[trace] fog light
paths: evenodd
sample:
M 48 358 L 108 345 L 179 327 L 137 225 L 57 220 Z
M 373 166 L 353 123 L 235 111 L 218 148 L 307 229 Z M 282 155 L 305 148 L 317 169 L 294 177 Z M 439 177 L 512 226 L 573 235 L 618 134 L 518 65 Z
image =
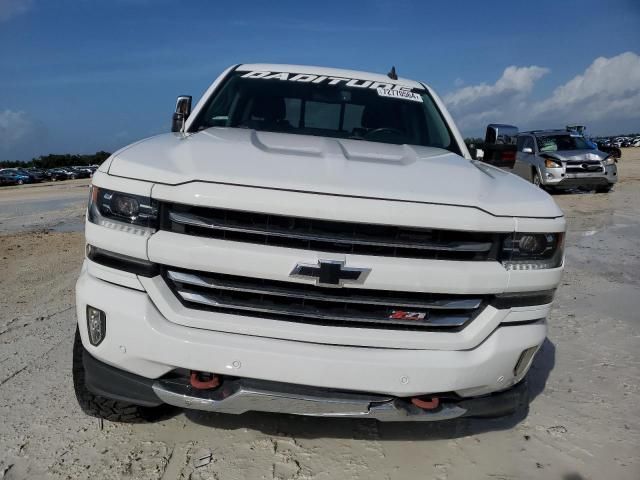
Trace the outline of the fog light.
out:
M 514 368 L 514 376 L 517 378 L 521 376 L 526 371 L 539 347 L 537 346 L 536 346 L 523 350 Z
M 106 314 L 102 311 L 88 305 L 86 309 L 87 322 L 88 334 L 90 342 L 93 346 L 99 345 L 103 340 L 106 334 Z

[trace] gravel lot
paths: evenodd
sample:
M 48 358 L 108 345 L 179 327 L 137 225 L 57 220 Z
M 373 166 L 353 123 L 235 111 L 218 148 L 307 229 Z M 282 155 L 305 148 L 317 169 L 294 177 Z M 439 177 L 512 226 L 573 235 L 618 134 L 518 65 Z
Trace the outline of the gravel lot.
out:
M 626 150 L 618 168 L 621 181 L 610 194 L 573 193 L 554 195 L 569 220 L 566 272 L 549 319 L 550 335 L 534 364 L 529 383 L 533 399 L 528 415 L 491 421 L 465 420 L 431 424 L 380 424 L 370 421 L 309 419 L 282 415 L 248 414 L 238 417 L 178 411 L 158 423 L 130 425 L 103 422 L 84 416 L 75 402 L 70 373 L 74 321 L 74 283 L 83 258 L 82 218 L 87 196 L 88 180 L 0 189 L 0 479 L 66 478 L 205 479 L 283 478 L 308 479 L 362 478 L 367 479 L 635 479 L 640 478 L 640 148 Z

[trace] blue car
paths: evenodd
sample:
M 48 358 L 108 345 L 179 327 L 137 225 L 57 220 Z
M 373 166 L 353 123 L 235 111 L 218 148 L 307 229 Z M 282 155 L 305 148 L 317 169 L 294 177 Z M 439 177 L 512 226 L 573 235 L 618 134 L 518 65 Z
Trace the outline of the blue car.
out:
M 30 177 L 25 174 L 13 171 L 4 171 L 0 171 L 0 185 L 21 185 L 25 183 L 30 183 Z

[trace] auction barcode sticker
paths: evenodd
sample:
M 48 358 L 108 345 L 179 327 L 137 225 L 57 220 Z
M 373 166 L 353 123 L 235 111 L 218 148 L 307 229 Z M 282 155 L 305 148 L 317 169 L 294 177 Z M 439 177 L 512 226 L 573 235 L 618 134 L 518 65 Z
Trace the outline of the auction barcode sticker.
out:
M 379 96 L 403 99 L 423 103 L 422 96 L 416 93 L 410 91 L 404 90 L 389 89 L 381 88 L 377 88 L 377 92 Z

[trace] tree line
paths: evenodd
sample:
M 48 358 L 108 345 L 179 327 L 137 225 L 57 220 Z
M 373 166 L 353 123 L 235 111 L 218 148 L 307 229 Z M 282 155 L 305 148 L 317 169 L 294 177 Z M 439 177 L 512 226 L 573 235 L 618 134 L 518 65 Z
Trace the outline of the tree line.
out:
M 32 168 L 47 169 L 61 167 L 83 165 L 99 165 L 111 155 L 110 152 L 100 151 L 93 154 L 50 154 L 38 157 L 26 162 L 22 161 L 0 161 L 0 168 L 13 168 L 17 167 L 22 168 Z
M 474 145 L 477 146 L 484 143 L 484 138 L 476 137 L 469 137 L 464 139 L 465 144 L 469 147 L 470 145 Z

